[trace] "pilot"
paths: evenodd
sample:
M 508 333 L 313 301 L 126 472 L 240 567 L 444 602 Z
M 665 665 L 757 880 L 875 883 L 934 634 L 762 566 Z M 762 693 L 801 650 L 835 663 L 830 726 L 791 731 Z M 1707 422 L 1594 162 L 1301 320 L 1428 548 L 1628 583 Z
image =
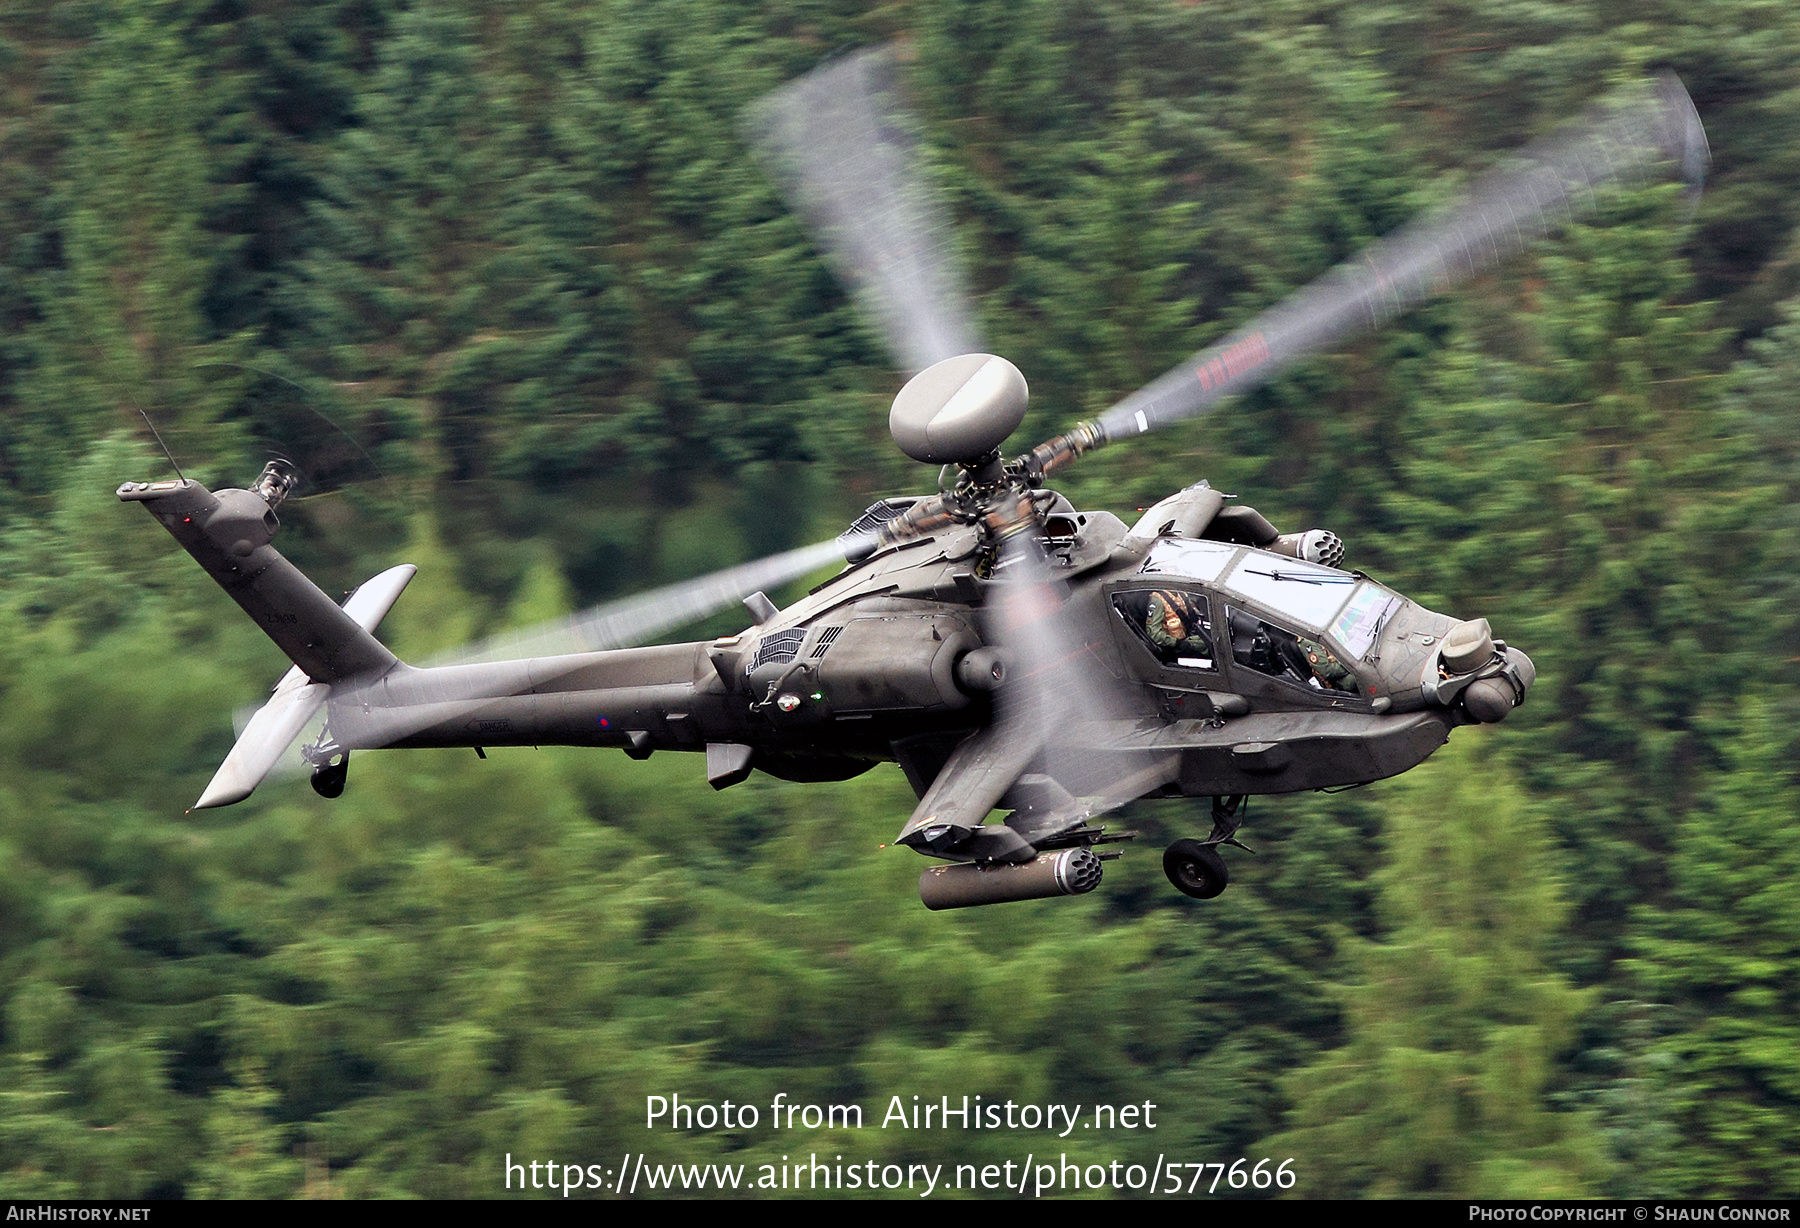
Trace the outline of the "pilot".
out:
M 1298 644 L 1305 656 L 1311 672 L 1310 684 L 1321 689 L 1332 689 L 1353 693 L 1358 689 L 1354 675 L 1325 646 L 1304 637 L 1296 637 Z
M 1165 662 L 1180 658 L 1193 658 L 1212 662 L 1213 650 L 1210 640 L 1198 626 L 1200 619 L 1186 596 L 1170 591 L 1157 591 L 1151 595 L 1146 616 L 1145 629 L 1147 637 Z

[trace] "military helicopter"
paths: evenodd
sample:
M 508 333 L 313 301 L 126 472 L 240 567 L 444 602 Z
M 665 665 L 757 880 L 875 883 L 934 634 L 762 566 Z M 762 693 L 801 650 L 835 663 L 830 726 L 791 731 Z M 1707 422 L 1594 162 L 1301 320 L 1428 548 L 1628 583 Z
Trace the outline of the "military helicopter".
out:
M 1248 796 L 1364 784 L 1404 772 L 1430 756 L 1459 724 L 1500 722 L 1527 697 L 1536 673 L 1528 656 L 1487 625 L 1428 610 L 1344 563 L 1344 543 L 1324 529 L 1285 533 L 1202 480 L 1154 504 L 1131 526 L 1107 511 L 1081 511 L 1046 483 L 1086 452 L 1199 414 L 1299 359 L 1372 327 L 1516 251 L 1586 205 L 1594 188 L 1672 165 L 1696 191 L 1708 160 L 1704 133 L 1687 93 L 1668 75 L 1476 181 L 1461 201 L 1392 234 L 1091 421 L 1008 460 L 1000 449 L 1024 418 L 1029 386 L 1010 361 L 979 351 L 936 210 L 913 169 L 894 52 L 883 48 L 837 60 L 764 101 L 751 125 L 798 208 L 912 376 L 894 399 L 889 431 L 907 457 L 941 467 L 936 494 L 878 501 L 839 538 L 603 608 L 536 639 L 501 643 L 452 663 L 416 667 L 399 661 L 373 634 L 415 572 L 409 564 L 375 575 L 339 605 L 274 549 L 278 510 L 298 481 L 292 467 L 273 461 L 249 488 L 212 491 L 189 479 L 124 483 L 118 498 L 143 504 L 294 662 L 242 733 L 195 808 L 226 806 L 248 797 L 321 710 L 327 723 L 303 752 L 322 796 L 343 793 L 351 751 L 385 748 L 561 745 L 703 753 L 707 781 L 722 790 L 758 771 L 789 781 L 847 780 L 884 761 L 897 762 L 920 799 L 895 839 L 934 861 L 920 876 L 921 900 L 934 910 L 1093 891 L 1124 833 L 1094 821 L 1136 798 L 1211 798 L 1211 832 L 1169 846 L 1163 868 L 1178 891 L 1203 900 L 1220 894 Z M 755 622 L 742 633 L 702 642 L 623 647 L 742 600 Z M 784 610 L 762 593 L 836 559 L 844 569 Z

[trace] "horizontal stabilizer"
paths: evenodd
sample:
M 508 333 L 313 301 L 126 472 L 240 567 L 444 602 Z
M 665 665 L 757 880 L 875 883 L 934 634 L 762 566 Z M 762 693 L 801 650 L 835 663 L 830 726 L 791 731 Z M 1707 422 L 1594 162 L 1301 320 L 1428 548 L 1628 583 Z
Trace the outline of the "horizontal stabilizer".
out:
M 365 631 L 372 633 L 380 624 L 416 573 L 417 567 L 411 564 L 401 564 L 376 575 L 363 583 L 347 598 L 342 607 L 345 613 Z
M 309 683 L 296 667 L 282 683 L 293 681 L 297 684 L 286 690 L 279 688 L 269 702 L 257 711 L 193 809 L 203 809 L 231 805 L 248 797 L 280 759 L 329 695 L 330 685 Z
M 231 805 L 249 796 L 279 761 L 328 697 L 332 687 L 326 683 L 313 683 L 297 664 L 280 680 L 270 700 L 254 714 L 231 751 L 193 809 L 203 809 Z M 380 573 L 359 587 L 345 602 L 342 610 L 362 631 L 372 633 L 416 573 L 416 566 L 404 564 Z

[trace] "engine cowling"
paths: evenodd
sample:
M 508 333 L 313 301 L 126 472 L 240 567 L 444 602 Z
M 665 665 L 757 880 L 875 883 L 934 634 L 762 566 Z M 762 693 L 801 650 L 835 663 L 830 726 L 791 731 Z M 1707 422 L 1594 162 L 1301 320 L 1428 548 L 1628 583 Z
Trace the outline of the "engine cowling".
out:
M 966 707 L 971 701 L 971 689 L 958 683 L 958 664 L 980 648 L 980 640 L 963 620 L 945 614 L 898 611 L 861 614 L 839 624 L 772 630 L 755 642 L 744 670 L 744 686 L 755 702 L 777 718 L 798 720 L 843 712 L 930 711 Z

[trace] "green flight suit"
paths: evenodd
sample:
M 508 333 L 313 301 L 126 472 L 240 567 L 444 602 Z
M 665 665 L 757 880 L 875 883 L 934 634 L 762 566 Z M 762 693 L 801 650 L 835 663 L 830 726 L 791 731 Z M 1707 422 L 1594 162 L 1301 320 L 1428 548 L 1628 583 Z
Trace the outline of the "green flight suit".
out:
M 1357 683 L 1353 673 L 1321 644 L 1304 637 L 1297 637 L 1299 646 L 1305 654 L 1314 676 L 1323 687 L 1351 693 L 1356 693 Z
M 1164 662 L 1173 663 L 1178 658 L 1188 658 L 1213 662 L 1214 652 L 1210 640 L 1190 626 L 1188 617 L 1176 612 L 1186 635 L 1178 637 L 1170 633 L 1165 624 L 1169 607 L 1161 594 L 1152 594 L 1145 622 L 1145 634 Z

